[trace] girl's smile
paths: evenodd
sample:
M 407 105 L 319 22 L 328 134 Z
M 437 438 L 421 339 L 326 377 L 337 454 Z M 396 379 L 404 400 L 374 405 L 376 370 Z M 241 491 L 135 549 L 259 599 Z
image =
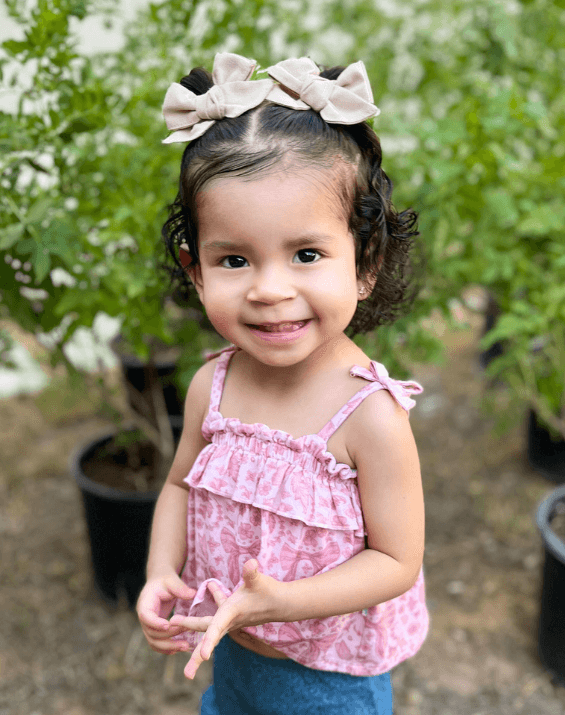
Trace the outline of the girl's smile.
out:
M 322 173 L 315 169 L 292 168 L 249 180 L 236 177 L 217 179 L 199 194 L 198 203 L 200 264 L 189 271 L 210 321 L 222 336 L 262 363 L 281 368 L 292 366 L 347 338 L 343 334 L 357 308 L 358 291 L 362 284 L 356 274 L 354 241 L 338 197 L 339 171 Z
M 253 326 L 248 326 L 253 334 L 256 334 L 259 339 L 269 342 L 288 342 L 302 337 L 311 321 L 308 320 L 291 323 L 281 323 L 273 325 Z

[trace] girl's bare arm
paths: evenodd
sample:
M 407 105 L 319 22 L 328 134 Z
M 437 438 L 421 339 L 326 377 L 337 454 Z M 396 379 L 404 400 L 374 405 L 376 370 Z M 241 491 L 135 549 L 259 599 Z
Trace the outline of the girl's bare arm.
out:
M 156 504 L 152 527 L 147 570 L 147 582 L 139 597 L 137 610 L 141 625 L 151 646 L 160 652 L 171 652 L 184 649 L 184 643 L 170 641 L 171 636 L 181 631 L 169 626 L 167 619 L 177 598 L 192 598 L 196 592 L 185 585 L 179 576 L 186 558 L 187 489 L 183 482 L 202 449 L 208 444 L 201 435 L 201 427 L 209 397 L 214 364 L 206 363 L 195 375 L 188 390 L 185 404 L 183 430 L 172 466 Z
M 398 405 L 387 391 L 383 390 L 369 396 L 352 415 L 347 447 L 357 467 L 358 483 L 369 548 L 328 572 L 285 584 L 285 621 L 320 618 L 363 610 L 401 595 L 415 583 L 423 562 L 425 523 L 423 491 L 417 450 L 406 411 Z

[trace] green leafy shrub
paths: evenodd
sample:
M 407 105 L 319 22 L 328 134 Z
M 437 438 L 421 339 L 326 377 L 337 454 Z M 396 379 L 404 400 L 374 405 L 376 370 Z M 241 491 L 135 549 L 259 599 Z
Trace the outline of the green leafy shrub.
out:
M 487 369 L 512 388 L 513 404 L 532 404 L 553 428 L 565 435 L 563 416 L 565 363 L 565 206 L 562 164 L 565 152 L 563 83 L 565 48 L 563 4 L 544 0 L 454 0 L 448 4 L 439 0 L 254 0 L 169 0 L 149 6 L 128 29 L 123 50 L 85 57 L 78 52 L 71 26 L 101 7 L 86 0 L 40 0 L 33 6 L 11 0 L 6 5 L 25 31 L 24 40 L 4 42 L 0 62 L 3 82 L 19 92 L 18 111 L 0 113 L 0 159 L 2 190 L 0 205 L 0 311 L 34 334 L 58 332 L 51 354 L 53 363 L 66 359 L 61 348 L 79 327 L 90 326 L 99 311 L 122 319 L 122 334 L 141 359 L 152 360 L 155 341 L 182 346 L 183 386 L 201 362 L 201 349 L 219 344 L 195 302 L 178 312 L 166 298 L 166 282 L 157 267 L 161 259 L 160 229 L 175 192 L 182 145 L 160 146 L 166 133 L 159 110 L 167 87 L 196 65 L 211 67 L 216 51 L 233 51 L 255 58 L 264 67 L 285 57 L 307 55 L 327 65 L 364 59 L 381 113 L 374 125 L 383 142 L 385 169 L 395 182 L 395 203 L 400 209 L 411 205 L 421 214 L 420 227 L 427 263 L 424 288 L 411 316 L 356 341 L 399 374 L 409 359 L 439 360 L 442 346 L 422 320 L 438 308 L 450 320 L 450 304 L 469 285 L 482 285 L 497 299 L 502 316 L 483 344 L 504 340 L 505 350 Z M 14 67 L 14 61 L 32 75 L 26 87 Z

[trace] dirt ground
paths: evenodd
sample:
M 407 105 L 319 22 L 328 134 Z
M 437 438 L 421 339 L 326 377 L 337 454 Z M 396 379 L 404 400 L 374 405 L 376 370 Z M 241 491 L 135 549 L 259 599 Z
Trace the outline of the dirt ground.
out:
M 426 500 L 427 532 L 425 567 L 431 622 L 429 637 L 418 654 L 392 671 L 397 715 L 560 715 L 565 713 L 565 689 L 554 684 L 537 656 L 537 626 L 543 547 L 533 520 L 538 502 L 555 487 L 531 470 L 525 460 L 523 426 L 497 438 L 479 408 L 484 382 L 477 358 L 477 326 L 472 329 L 443 335 L 450 349 L 447 365 L 417 369 L 414 375 L 426 388 L 412 414 L 412 423 L 420 451 Z M 149 650 L 134 615 L 123 605 L 112 610 L 101 602 L 93 588 L 80 496 L 66 465 L 73 448 L 110 424 L 95 414 L 88 395 L 67 395 L 61 382 L 38 396 L 0 400 L 0 559 L 2 575 L 0 602 L 0 715 L 190 715 L 198 712 L 199 695 L 207 687 L 211 673 L 210 665 L 201 668 L 194 683 L 185 680 L 181 672 L 187 656 L 163 657 Z

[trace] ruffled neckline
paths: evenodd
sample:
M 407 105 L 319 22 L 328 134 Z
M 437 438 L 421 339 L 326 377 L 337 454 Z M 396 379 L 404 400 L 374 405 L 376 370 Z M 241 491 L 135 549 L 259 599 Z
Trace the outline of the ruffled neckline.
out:
M 392 380 L 383 364 L 371 360 L 369 369 L 354 364 L 350 369 L 350 376 L 363 378 L 370 383 L 359 390 L 318 433 L 311 433 L 295 438 L 285 430 L 273 429 L 263 423 L 245 423 L 236 417 L 224 417 L 219 410 L 227 369 L 232 356 L 239 348 L 233 345 L 206 356 L 208 360 L 221 355 L 224 362 L 221 368 L 221 387 L 218 400 L 214 407 L 210 407 L 203 424 L 202 431 L 205 438 L 211 439 L 212 433 L 229 431 L 235 434 L 250 437 L 254 437 L 265 442 L 275 443 L 286 447 L 297 453 L 308 451 L 332 474 L 339 474 L 344 478 L 357 477 L 357 470 L 345 463 L 339 462 L 327 448 L 327 441 L 350 413 L 349 407 L 351 403 L 359 398 L 364 399 L 376 383 L 389 391 L 395 400 L 408 412 L 415 403 L 409 395 L 421 393 L 423 388 L 417 382 Z M 214 378 L 214 385 L 219 375 L 217 371 Z
M 210 435 L 214 433 L 228 430 L 233 433 L 243 436 L 252 436 L 266 442 L 274 442 L 297 452 L 307 451 L 319 460 L 331 474 L 339 474 L 345 479 L 343 472 L 356 476 L 358 470 L 351 467 L 345 463 L 338 462 L 334 455 L 327 450 L 327 441 L 318 434 L 312 433 L 295 438 L 289 433 L 283 430 L 273 429 L 262 423 L 245 423 L 236 417 L 224 417 L 220 411 L 210 409 L 203 424 L 203 429 L 208 428 Z

